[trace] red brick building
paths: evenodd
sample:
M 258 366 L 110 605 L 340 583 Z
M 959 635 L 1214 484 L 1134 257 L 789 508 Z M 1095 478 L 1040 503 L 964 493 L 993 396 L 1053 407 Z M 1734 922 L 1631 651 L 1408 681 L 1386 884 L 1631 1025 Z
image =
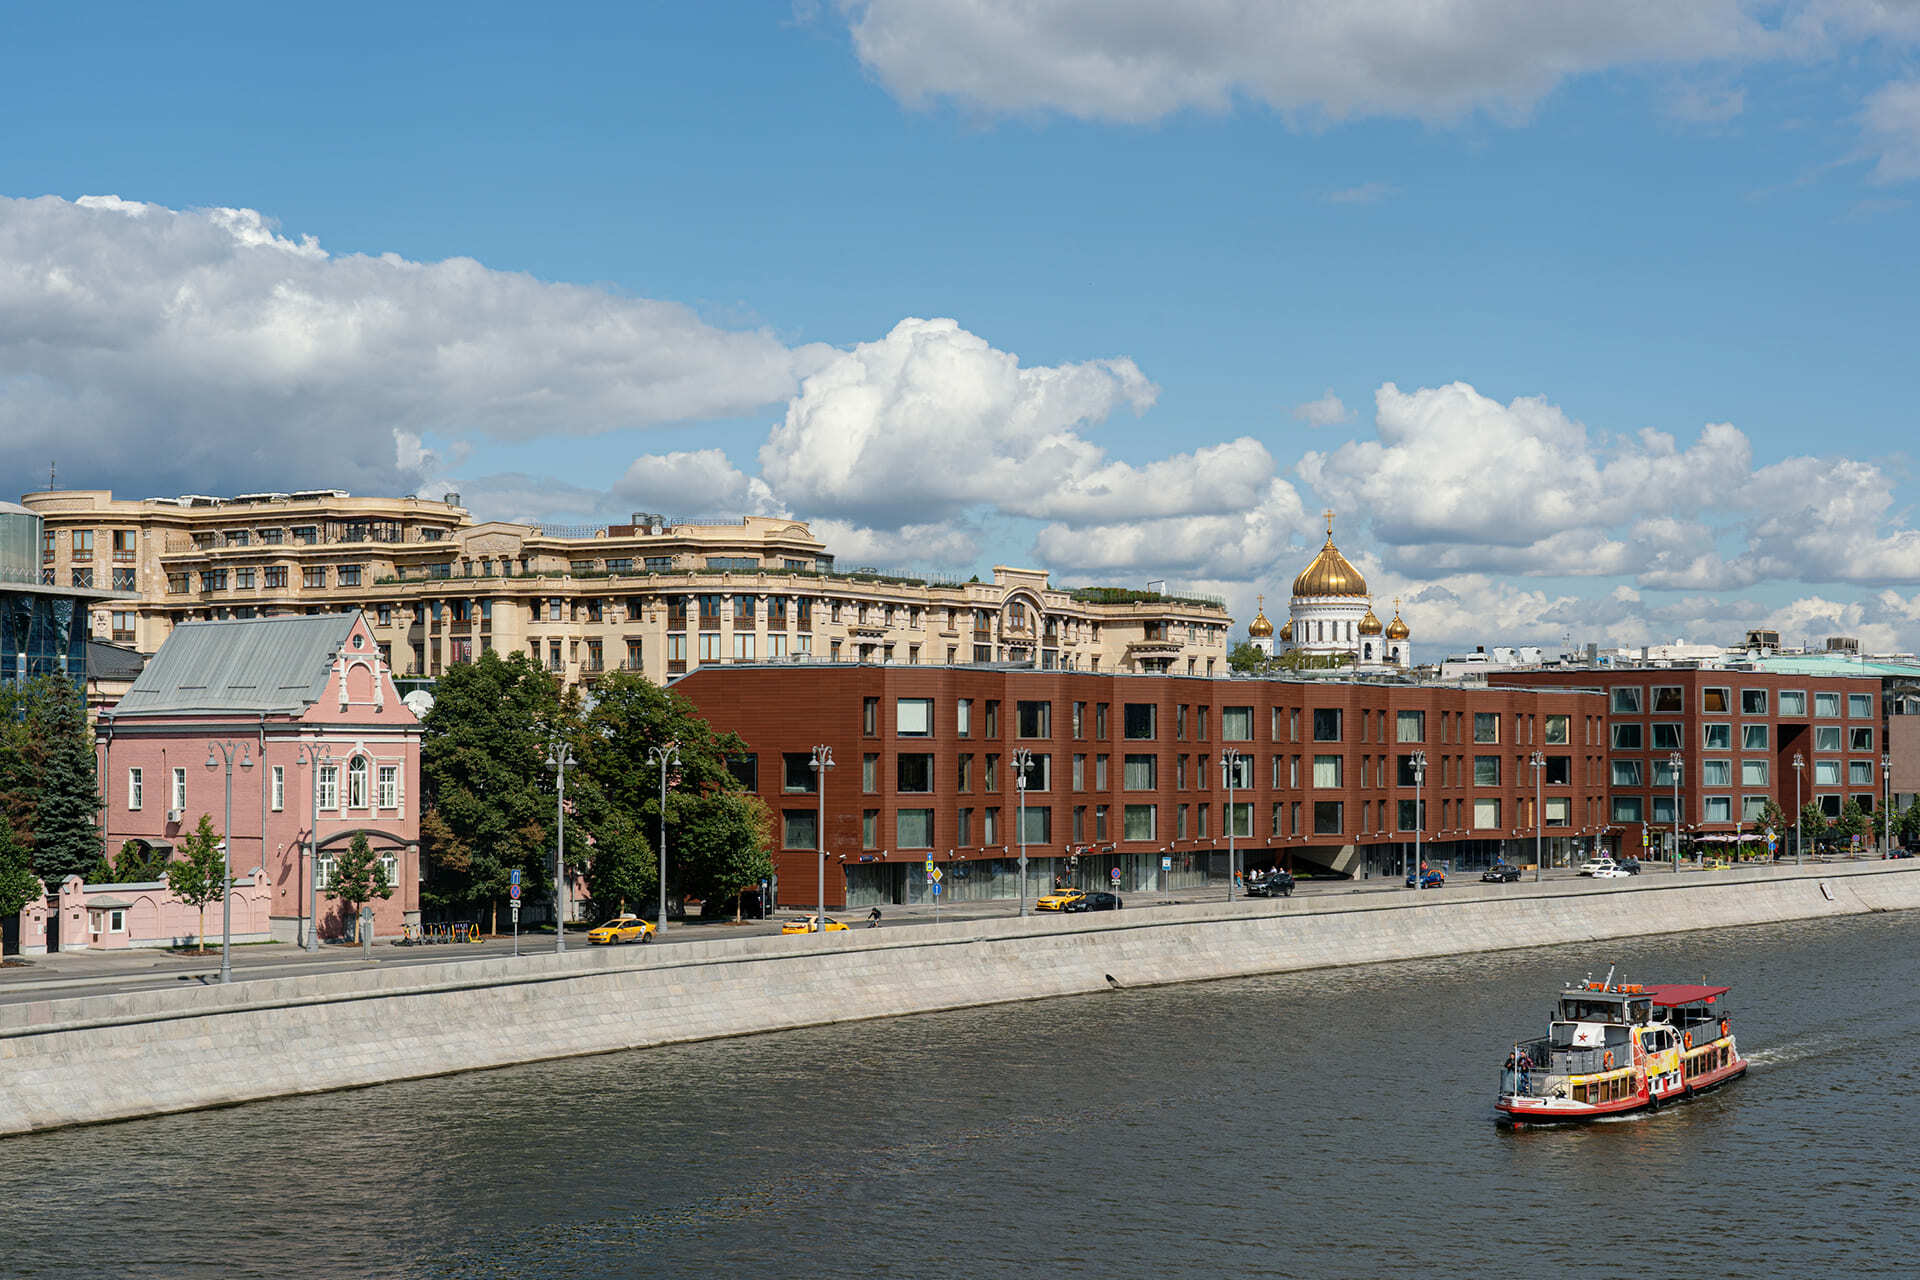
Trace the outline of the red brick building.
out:
M 1768 798 L 1778 802 L 1791 821 L 1801 801 L 1815 801 L 1833 818 L 1848 798 L 1876 814 L 1882 789 L 1882 681 L 1874 676 L 1836 677 L 1726 669 L 1627 667 L 1515 672 L 1501 679 L 1523 687 L 1600 690 L 1606 697 L 1608 819 L 1621 831 L 1620 851 L 1638 854 L 1645 833 L 1657 848 L 1676 822 L 1674 761 L 1678 761 L 1678 820 L 1683 835 L 1732 833 L 1753 822 Z
M 1372 875 L 1397 874 L 1416 825 L 1415 754 L 1425 757 L 1423 855 L 1468 870 L 1501 858 L 1532 863 L 1537 820 L 1549 861 L 1560 865 L 1591 847 L 1607 826 L 1605 695 L 1557 689 L 1481 689 L 1396 683 L 1126 675 L 970 667 L 914 667 L 835 664 L 704 667 L 674 684 L 719 729 L 737 731 L 750 746 L 739 771 L 775 815 L 780 898 L 791 906 L 815 901 L 817 791 L 809 754 L 817 744 L 833 749 L 824 795 L 829 907 L 928 901 L 926 860 L 941 869 L 944 901 L 1016 897 L 1022 808 L 1014 753 L 1031 753 L 1024 807 L 1029 893 L 1061 881 L 1146 893 L 1225 877 L 1229 822 L 1244 869 L 1278 865 Z M 1221 756 L 1237 754 L 1231 812 Z

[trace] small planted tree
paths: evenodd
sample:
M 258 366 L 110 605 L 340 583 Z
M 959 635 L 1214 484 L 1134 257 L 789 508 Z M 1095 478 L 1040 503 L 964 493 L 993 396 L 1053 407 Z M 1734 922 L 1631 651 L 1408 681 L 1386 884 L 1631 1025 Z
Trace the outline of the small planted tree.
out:
M 181 857 L 167 865 L 166 878 L 170 892 L 184 903 L 197 909 L 199 917 L 199 950 L 204 953 L 206 946 L 205 912 L 208 905 L 221 900 L 226 890 L 224 852 L 209 815 L 203 813 L 193 831 L 181 841 L 179 848 Z
M 1817 801 L 1806 801 L 1800 810 L 1801 839 L 1818 849 L 1821 838 L 1827 834 L 1830 824 L 1828 817 Z
M 328 896 L 340 902 L 356 920 L 362 907 L 376 898 L 383 900 L 391 897 L 393 889 L 386 872 L 384 861 L 373 854 L 364 832 L 355 832 L 346 852 L 337 860 L 326 891 Z
M 1873 830 L 1872 820 L 1853 797 L 1848 797 L 1843 804 L 1841 813 L 1834 825 L 1835 833 L 1850 850 L 1862 847 Z
M 0 820 L 0 916 L 14 916 L 30 902 L 44 894 L 40 880 L 32 873 L 30 856 L 15 838 L 9 824 Z

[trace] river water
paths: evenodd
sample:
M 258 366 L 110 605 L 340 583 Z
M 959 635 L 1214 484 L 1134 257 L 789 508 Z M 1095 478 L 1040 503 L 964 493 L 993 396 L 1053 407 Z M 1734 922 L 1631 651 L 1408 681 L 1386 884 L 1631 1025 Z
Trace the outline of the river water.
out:
M 1911 917 L 1898 914 L 1133 991 L 628 1053 L 0 1141 L 0 1273 L 21 1276 L 421 1277 L 828 1276 L 940 1277 L 1855 1276 L 1914 1274 L 1920 1003 Z M 1619 963 L 1621 980 L 1728 982 L 1736 1032 L 1756 1069 L 1719 1094 L 1649 1117 L 1580 1129 L 1508 1132 L 1491 1123 L 1498 1068 L 1512 1039 L 1539 1031 L 1558 983 Z

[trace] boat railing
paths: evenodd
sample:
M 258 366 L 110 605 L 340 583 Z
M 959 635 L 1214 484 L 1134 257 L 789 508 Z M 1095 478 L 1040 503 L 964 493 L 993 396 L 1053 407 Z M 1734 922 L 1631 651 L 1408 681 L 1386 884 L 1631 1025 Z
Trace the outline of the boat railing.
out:
M 1559 1075 L 1594 1074 L 1624 1065 L 1629 1054 L 1624 1045 L 1614 1051 L 1614 1062 L 1609 1066 L 1606 1061 L 1607 1048 L 1577 1048 L 1555 1047 L 1546 1037 L 1518 1045 L 1520 1051 L 1531 1062 L 1534 1076 L 1548 1074 Z

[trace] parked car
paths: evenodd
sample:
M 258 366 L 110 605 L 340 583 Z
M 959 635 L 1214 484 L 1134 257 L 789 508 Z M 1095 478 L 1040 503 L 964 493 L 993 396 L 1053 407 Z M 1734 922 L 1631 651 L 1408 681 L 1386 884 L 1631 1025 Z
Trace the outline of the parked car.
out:
M 590 944 L 603 945 L 634 942 L 651 942 L 654 931 L 654 924 L 630 915 L 622 915 L 606 922 L 588 931 L 587 938 Z
M 1915 857 L 1914 850 L 1902 847 L 1897 847 L 1888 850 L 1883 857 L 1887 859 L 1909 859 Z
M 1590 873 L 1583 871 L 1583 874 L 1589 874 L 1595 878 L 1627 878 L 1631 874 L 1619 866 L 1610 862 L 1596 869 Z
M 1619 869 L 1624 871 L 1629 875 L 1638 875 L 1642 869 L 1639 861 L 1632 857 L 1624 857 L 1617 860 L 1616 864 Z
M 1429 869 L 1422 874 L 1419 887 L 1423 889 L 1427 889 L 1443 887 L 1445 882 L 1444 874 L 1437 869 Z M 1407 887 L 1414 887 L 1414 877 L 1410 874 L 1405 881 Z
M 1250 897 L 1290 897 L 1294 887 L 1294 878 L 1290 872 L 1282 869 L 1276 869 L 1256 879 L 1250 879 L 1245 886 L 1245 894 Z
M 1482 882 L 1499 883 L 1511 883 L 1520 880 L 1522 873 L 1518 866 L 1497 861 L 1481 875 Z
M 1037 899 L 1034 905 L 1036 910 L 1061 911 L 1071 909 L 1071 904 L 1086 896 L 1086 891 L 1075 888 L 1064 888 L 1055 890 Z
M 1581 865 L 1578 870 L 1578 874 L 1584 876 L 1592 876 L 1619 871 L 1622 875 L 1631 874 L 1621 870 L 1612 858 L 1605 856 L 1591 859 Z
M 1104 890 L 1079 894 L 1074 901 L 1060 909 L 1064 912 L 1071 913 L 1097 911 L 1117 910 L 1122 908 L 1123 904 L 1119 896 Z
M 806 934 L 820 930 L 820 917 L 816 915 L 807 915 L 784 922 L 781 929 L 781 934 Z M 849 926 L 831 917 L 826 917 L 825 931 L 847 931 Z

